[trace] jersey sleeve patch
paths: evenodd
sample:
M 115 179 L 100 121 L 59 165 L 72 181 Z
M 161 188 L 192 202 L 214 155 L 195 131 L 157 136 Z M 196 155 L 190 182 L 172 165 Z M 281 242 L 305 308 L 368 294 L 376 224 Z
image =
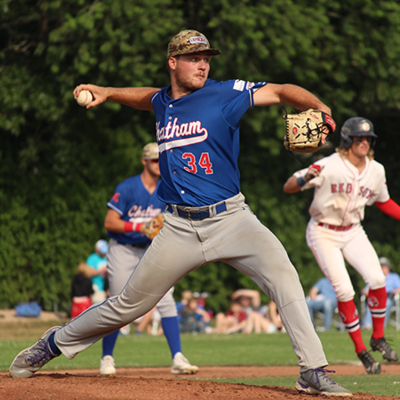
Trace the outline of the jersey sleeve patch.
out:
M 112 198 L 112 200 L 116 203 L 118 203 L 118 198 L 119 200 L 120 193 L 115 193 Z
M 242 80 L 235 80 L 234 83 L 233 89 L 239 91 L 243 91 L 245 87 L 246 82 Z

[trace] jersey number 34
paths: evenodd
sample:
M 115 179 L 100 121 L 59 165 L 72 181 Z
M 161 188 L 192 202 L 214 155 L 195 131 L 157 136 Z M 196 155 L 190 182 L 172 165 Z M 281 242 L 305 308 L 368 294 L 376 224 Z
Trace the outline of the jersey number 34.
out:
M 201 154 L 200 159 L 198 163 L 199 166 L 204 169 L 206 174 L 211 174 L 213 173 L 212 164 L 210 160 L 209 153 L 206 152 Z M 189 167 L 184 167 L 185 170 L 192 173 L 197 173 L 198 168 L 196 162 L 196 156 L 191 153 L 183 153 L 182 158 L 187 160 L 188 166 Z

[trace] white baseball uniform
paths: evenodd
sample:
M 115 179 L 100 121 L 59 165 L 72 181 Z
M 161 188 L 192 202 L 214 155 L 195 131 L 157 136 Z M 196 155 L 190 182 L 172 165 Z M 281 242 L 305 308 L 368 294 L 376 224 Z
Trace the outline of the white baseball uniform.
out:
M 386 202 L 390 198 L 387 187 L 384 167 L 379 163 L 366 157 L 365 167 L 361 173 L 348 159 L 336 153 L 315 162 L 323 168 L 320 175 L 312 179 L 303 186 L 302 190 L 315 188 L 314 197 L 309 210 L 311 216 L 306 233 L 307 242 L 322 270 L 331 282 L 337 295 L 338 300 L 344 302 L 351 300 L 354 296 L 354 290 L 343 258 L 360 273 L 367 284 L 373 289 L 378 289 L 385 286 L 385 277 L 382 272 L 378 257 L 360 222 L 364 219 L 364 210 L 366 205 L 371 205 L 377 202 Z M 294 177 L 304 176 L 308 168 L 295 172 Z

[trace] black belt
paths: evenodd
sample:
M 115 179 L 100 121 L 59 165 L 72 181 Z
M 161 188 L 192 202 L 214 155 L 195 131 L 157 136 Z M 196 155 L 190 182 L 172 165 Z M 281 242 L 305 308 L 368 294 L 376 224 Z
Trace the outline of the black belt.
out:
M 130 243 L 126 243 L 118 241 L 116 242 L 121 245 L 134 247 L 141 248 L 145 248 L 149 246 L 149 243 L 140 243 L 136 244 Z
M 191 220 L 202 220 L 210 217 L 211 211 L 211 207 L 215 207 L 215 214 L 218 214 L 227 210 L 226 203 L 224 202 L 215 206 L 207 207 L 201 207 L 195 210 L 188 211 L 183 209 L 179 206 L 176 206 L 177 212 L 180 217 L 185 218 Z M 167 212 L 173 213 L 173 207 L 169 204 L 167 208 Z

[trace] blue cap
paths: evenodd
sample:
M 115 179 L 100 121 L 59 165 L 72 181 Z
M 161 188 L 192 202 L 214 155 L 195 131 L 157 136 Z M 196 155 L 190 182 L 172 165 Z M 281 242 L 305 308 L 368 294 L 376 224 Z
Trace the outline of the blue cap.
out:
M 103 240 L 99 240 L 96 242 L 95 249 L 98 251 L 103 254 L 106 254 L 108 249 L 108 245 L 107 241 Z

